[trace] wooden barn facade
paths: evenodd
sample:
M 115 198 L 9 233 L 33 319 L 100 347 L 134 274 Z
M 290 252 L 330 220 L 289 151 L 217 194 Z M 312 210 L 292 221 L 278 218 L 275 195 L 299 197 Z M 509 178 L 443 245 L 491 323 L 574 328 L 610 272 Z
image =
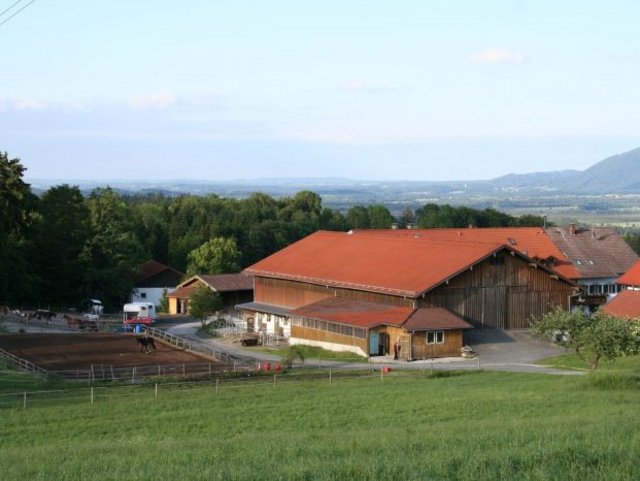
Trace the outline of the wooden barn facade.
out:
M 333 322 L 330 318 L 314 317 L 304 309 L 326 299 L 343 299 L 369 305 L 391 306 L 410 310 L 415 320 L 415 313 L 430 314 L 447 312 L 452 315 L 439 329 L 429 329 L 429 323 L 405 325 L 411 316 L 405 316 L 402 322 L 376 322 L 377 313 L 367 313 L 365 309 L 359 319 L 355 307 L 349 319 L 339 318 L 335 322 L 346 328 L 332 327 L 334 335 L 349 335 L 359 322 L 366 324 L 364 332 L 356 331 L 358 335 L 337 344 L 355 346 L 369 354 L 373 354 L 376 335 L 384 340 L 382 352 L 390 352 L 390 345 L 399 339 L 404 343 L 404 353 L 413 351 L 418 358 L 437 354 L 426 349 L 430 342 L 443 345 L 443 334 L 428 334 L 433 331 L 451 330 L 445 338 L 459 349 L 462 345 L 465 326 L 490 327 L 505 329 L 527 328 L 532 317 L 544 314 L 555 306 L 568 307 L 577 287 L 574 283 L 542 263 L 532 259 L 510 246 L 494 242 L 436 241 L 419 237 L 382 236 L 362 231 L 343 233 L 320 231 L 253 265 L 245 271 L 254 276 L 254 301 L 247 310 L 248 315 L 274 322 L 288 324 L 291 338 L 322 342 L 312 338 L 325 329 L 308 330 L 313 321 Z M 410 334 L 416 339 L 423 336 L 423 352 L 406 337 Z M 439 346 L 447 356 L 451 350 Z

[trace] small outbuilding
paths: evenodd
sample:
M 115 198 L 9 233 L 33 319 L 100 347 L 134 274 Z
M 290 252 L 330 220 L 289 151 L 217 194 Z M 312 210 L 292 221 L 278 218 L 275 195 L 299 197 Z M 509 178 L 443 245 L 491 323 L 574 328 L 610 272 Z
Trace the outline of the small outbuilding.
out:
M 458 356 L 463 345 L 463 330 L 472 329 L 471 325 L 444 308 L 414 308 L 388 305 L 366 302 L 339 297 L 324 299 L 288 312 L 291 323 L 291 332 L 290 343 L 317 346 L 336 351 L 348 351 L 365 356 L 373 356 L 393 354 L 398 358 L 406 360 L 439 357 Z
M 175 290 L 167 296 L 169 301 L 169 314 L 188 314 L 189 310 L 189 300 L 191 296 L 199 286 L 205 286 L 221 295 L 223 300 L 223 304 L 225 308 L 231 307 L 237 304 L 253 300 L 253 277 L 249 275 L 239 273 L 237 274 L 197 275 L 192 277 L 179 284 Z

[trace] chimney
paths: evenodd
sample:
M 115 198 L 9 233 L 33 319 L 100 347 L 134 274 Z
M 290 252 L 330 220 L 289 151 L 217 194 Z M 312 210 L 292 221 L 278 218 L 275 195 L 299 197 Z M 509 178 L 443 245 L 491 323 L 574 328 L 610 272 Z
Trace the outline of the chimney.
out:
M 570 225 L 569 223 L 569 234 L 571 235 L 575 235 L 576 233 L 576 225 L 575 223 L 571 223 Z

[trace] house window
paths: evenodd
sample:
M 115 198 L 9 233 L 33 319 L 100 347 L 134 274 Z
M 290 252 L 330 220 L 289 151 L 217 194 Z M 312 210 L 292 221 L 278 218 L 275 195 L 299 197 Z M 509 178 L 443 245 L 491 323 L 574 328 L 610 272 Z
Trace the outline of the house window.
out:
M 143 292 L 141 293 L 140 294 L 140 298 L 142 299 L 146 299 L 147 297 L 147 293 Z
M 427 344 L 440 344 L 444 343 L 444 331 L 428 331 L 427 333 L 426 340 Z

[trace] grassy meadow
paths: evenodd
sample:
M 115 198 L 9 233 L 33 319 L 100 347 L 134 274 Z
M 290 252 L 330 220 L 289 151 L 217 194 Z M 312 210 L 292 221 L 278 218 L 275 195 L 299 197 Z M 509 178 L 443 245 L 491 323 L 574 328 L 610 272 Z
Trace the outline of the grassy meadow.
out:
M 0 408 L 0 480 L 147 480 L 170 479 L 199 480 L 565 480 L 640 480 L 640 414 L 640 387 L 633 381 L 639 370 L 631 368 L 622 381 L 619 373 L 604 385 L 600 380 L 609 375 L 563 376 L 486 372 L 453 373 L 393 372 L 381 380 L 379 376 L 325 379 L 271 384 L 268 378 L 241 384 L 201 385 L 161 385 L 156 400 L 153 384 L 97 390 L 95 404 L 90 404 L 87 385 L 44 396 L 23 409 L 19 396 L 14 404 Z M 34 384 L 33 379 L 5 368 L 1 371 L 0 392 L 5 397 L 12 391 L 61 388 L 56 384 Z

